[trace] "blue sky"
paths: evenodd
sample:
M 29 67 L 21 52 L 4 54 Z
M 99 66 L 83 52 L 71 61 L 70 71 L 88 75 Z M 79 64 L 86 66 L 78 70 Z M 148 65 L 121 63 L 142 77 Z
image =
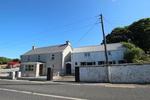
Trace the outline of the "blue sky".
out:
M 96 45 L 101 43 L 102 39 L 102 34 L 100 24 L 98 24 L 98 15 L 102 13 L 104 16 L 105 33 L 107 34 L 110 33 L 113 28 L 118 27 L 125 26 L 130 24 L 134 21 L 138 20 L 142 18 L 145 18 L 150 16 L 149 10 L 150 6 L 149 7 L 150 1 L 148 0 L 0 0 L 0 37 L 1 35 L 0 44 L 0 56 L 3 56 L 13 58 L 19 57 L 22 54 L 31 49 L 31 46 L 34 45 L 37 47 L 47 46 L 52 45 L 65 43 L 66 40 L 68 40 L 72 43 L 73 47 L 78 47 L 88 45 Z

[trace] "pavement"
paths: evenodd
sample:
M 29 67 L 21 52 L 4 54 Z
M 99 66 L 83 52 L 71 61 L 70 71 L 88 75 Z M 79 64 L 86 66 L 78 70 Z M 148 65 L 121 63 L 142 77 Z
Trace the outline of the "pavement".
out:
M 6 80 L 2 79 L 1 81 L 0 79 L 0 100 L 150 100 L 150 94 L 149 96 L 150 90 L 150 86 L 149 84 L 145 85 L 139 84 L 119 84 L 99 83 L 84 83 L 62 82 L 42 81 L 37 81 L 17 80 Z

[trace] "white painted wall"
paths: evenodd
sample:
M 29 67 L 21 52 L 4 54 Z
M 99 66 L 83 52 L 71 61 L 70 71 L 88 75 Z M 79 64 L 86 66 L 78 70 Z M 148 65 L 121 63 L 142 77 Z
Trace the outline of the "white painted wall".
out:
M 110 82 L 115 83 L 146 83 L 150 82 L 150 64 L 148 65 L 135 65 L 119 66 L 115 66 L 109 67 L 109 72 Z
M 21 62 L 24 63 L 24 62 L 44 62 L 46 66 L 46 68 L 50 67 L 54 67 L 53 68 L 54 73 L 58 73 L 58 72 L 62 74 L 65 74 L 65 62 L 70 60 L 71 62 L 71 55 L 72 49 L 70 45 L 68 45 L 64 50 L 63 52 L 59 52 L 53 53 L 54 52 L 50 53 L 39 54 L 29 55 L 22 55 L 21 58 Z M 55 59 L 53 60 L 51 59 L 53 54 Z M 39 57 L 37 56 L 40 56 L 40 60 L 38 59 Z M 28 56 L 30 59 L 29 61 L 28 60 Z
M 140 65 L 133 65 L 129 64 L 131 65 L 123 65 L 109 66 L 108 68 L 106 67 L 80 67 L 80 81 L 85 82 L 103 82 L 120 83 L 150 83 L 150 64 Z M 109 77 L 106 76 L 108 75 Z M 108 70 L 108 74 L 107 72 Z M 109 78 L 109 82 L 108 80 Z
M 66 74 L 66 62 L 71 62 L 71 57 L 72 49 L 71 45 L 68 45 L 64 50 L 62 54 L 62 73 L 65 74 Z
M 107 74 L 108 76 L 107 71 L 108 69 L 105 67 L 80 67 L 80 81 L 83 82 L 107 82 L 108 80 L 108 79 L 107 76 L 108 78 Z
M 75 66 L 80 66 L 80 62 L 96 62 L 96 65 L 98 65 L 98 61 L 105 61 L 105 55 L 104 51 L 100 51 L 98 52 L 90 52 L 90 57 L 85 57 L 85 52 L 75 53 L 73 52 L 71 56 L 72 70 L 73 74 L 75 71 Z M 110 51 L 111 53 L 111 55 L 108 55 L 108 60 L 111 61 L 116 61 L 117 64 L 119 60 L 123 60 L 124 53 L 124 49 L 120 49 L 118 50 Z M 75 62 L 79 63 L 77 64 L 79 65 L 75 65 Z

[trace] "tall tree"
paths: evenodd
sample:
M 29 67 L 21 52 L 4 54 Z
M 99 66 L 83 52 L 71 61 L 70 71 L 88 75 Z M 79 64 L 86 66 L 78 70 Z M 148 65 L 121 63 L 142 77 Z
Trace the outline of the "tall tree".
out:
M 150 52 L 150 18 L 144 18 L 146 19 L 142 19 L 128 26 L 122 28 L 118 27 L 120 28 L 115 28 L 111 33 L 106 36 L 107 42 L 108 43 L 124 42 L 129 42 L 129 40 L 132 44 L 133 43 L 141 48 L 146 52 Z

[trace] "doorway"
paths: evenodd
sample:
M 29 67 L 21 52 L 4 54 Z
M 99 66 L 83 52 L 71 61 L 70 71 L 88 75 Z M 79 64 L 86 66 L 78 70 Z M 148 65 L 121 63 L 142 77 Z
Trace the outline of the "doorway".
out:
M 72 64 L 68 63 L 66 65 L 66 75 L 71 75 L 71 65 Z
M 43 64 L 40 64 L 39 69 L 39 76 L 42 76 L 43 74 L 43 66 L 44 68 Z

